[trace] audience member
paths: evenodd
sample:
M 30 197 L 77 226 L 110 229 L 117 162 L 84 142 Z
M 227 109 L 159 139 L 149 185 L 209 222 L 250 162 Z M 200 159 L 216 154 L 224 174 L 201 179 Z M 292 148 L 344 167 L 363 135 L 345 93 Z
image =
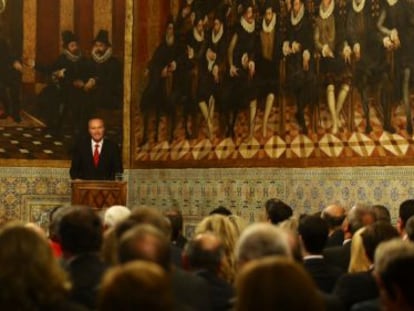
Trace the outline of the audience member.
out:
M 342 246 L 327 248 L 323 251 L 324 259 L 330 264 L 339 267 L 344 272 L 348 271 L 350 261 L 351 247 L 351 241 L 352 237 L 357 230 L 361 228 L 374 222 L 375 220 L 375 216 L 371 208 L 365 205 L 361 204 L 357 204 L 351 208 L 346 217 L 343 224 L 344 236 L 344 241 Z
M 302 248 L 305 269 L 309 272 L 319 289 L 329 294 L 332 291 L 337 280 L 342 273 L 339 268 L 327 264 L 322 254 L 325 245 L 328 237 L 328 226 L 322 218 L 315 216 L 306 216 L 300 220 L 298 229 Z
M 224 254 L 223 246 L 219 238 L 215 234 L 208 232 L 198 235 L 187 244 L 183 256 L 190 270 L 205 280 L 209 286 L 209 294 L 212 310 L 221 310 L 225 311 L 231 309 L 231 300 L 234 295 L 232 286 L 226 281 L 219 276 L 220 266 L 223 260 Z
M 273 224 L 277 224 L 284 221 L 288 219 L 292 216 L 293 212 L 291 207 L 284 202 L 278 199 L 274 198 L 266 201 L 265 206 L 266 216 L 267 220 Z
M 240 216 L 233 214 L 228 216 L 229 220 L 233 223 L 237 230 L 238 236 L 242 235 L 241 234 L 247 226 L 248 225 L 246 221 Z
M 147 261 L 136 261 L 120 266 L 115 267 L 108 271 L 104 277 L 101 285 L 98 311 L 129 310 L 174 311 L 173 304 L 173 299 L 171 289 L 171 285 L 167 274 L 162 268 L 155 264 Z
M 295 263 L 288 258 L 269 257 L 252 261 L 244 266 L 237 278 L 236 287 L 237 297 L 235 311 L 253 311 L 257 310 L 266 311 L 280 310 L 299 311 L 313 310 L 311 311 L 325 310 L 322 300 L 316 289 L 312 280 L 309 276 L 299 264 Z
M 341 298 L 347 309 L 356 304 L 364 301 L 378 298 L 378 289 L 372 273 L 374 268 L 372 264 L 374 261 L 374 255 L 375 251 L 380 244 L 384 242 L 398 237 L 398 232 L 391 224 L 384 222 L 377 222 L 368 226 L 361 233 L 362 244 L 371 267 L 365 271 L 343 275 L 338 281 L 335 287 L 334 293 Z
M 220 276 L 230 283 L 233 283 L 235 275 L 235 259 L 234 250 L 237 240 L 239 236 L 238 231 L 234 224 L 230 221 L 228 217 L 221 215 L 214 214 L 206 217 L 196 226 L 195 233 L 196 235 L 202 233 L 208 232 L 212 232 L 221 238 L 224 250 L 224 257 L 223 262 L 221 266 L 220 272 Z
M 397 228 L 399 231 L 401 236 L 405 239 L 407 238 L 405 230 L 405 226 L 408 220 L 411 216 L 414 216 L 414 199 L 410 199 L 405 201 L 400 204 L 399 211 L 399 217 L 397 223 Z
M 9 223 L 4 226 L 0 232 L 0 279 L 2 283 L 0 287 L 0 310 L 64 310 L 68 311 L 75 310 L 85 310 L 85 309 L 70 302 L 67 299 L 70 287 L 69 281 L 66 275 L 54 257 L 46 239 L 42 237 L 31 229 L 19 224 Z
M 389 211 L 388 208 L 382 205 L 373 205 L 372 207 L 376 217 L 376 221 L 383 221 L 389 223 L 391 223 L 391 216 Z
M 256 223 L 247 227 L 242 234 L 237 242 L 235 249 L 236 258 L 238 267 L 242 266 L 246 263 L 252 260 L 269 256 L 279 255 L 287 257 L 291 257 L 291 251 L 289 245 L 289 241 L 288 234 L 282 229 L 267 223 Z
M 70 277 L 73 284 L 71 295 L 71 299 L 76 302 L 85 306 L 90 309 L 96 309 L 97 289 L 103 275 L 106 270 L 106 266 L 99 255 L 102 242 L 102 236 L 103 228 L 100 217 L 90 207 L 82 206 L 77 206 L 72 208 L 68 212 L 64 214 L 60 222 L 59 231 L 64 260 L 64 266 Z
M 232 215 L 232 212 L 230 210 L 223 206 L 220 206 L 212 210 L 209 214 L 209 215 L 220 214 L 218 215 L 228 216 Z
M 362 239 L 362 235 L 366 228 L 366 227 L 361 228 L 353 235 L 351 243 L 351 252 L 350 261 L 348 269 L 349 274 L 350 273 L 363 272 L 368 270 L 372 262 L 367 258 L 365 249 L 363 245 Z
M 406 223 L 405 228 L 405 232 L 406 230 L 407 237 L 410 241 L 414 241 L 414 216 L 411 216 Z
M 327 222 L 329 230 L 329 234 L 327 242 L 325 247 L 329 247 L 342 246 L 344 239 L 344 233 L 342 229 L 342 224 L 345 218 L 345 209 L 341 206 L 337 204 L 328 205 L 322 212 L 321 217 Z
M 299 263 L 303 263 L 302 249 L 301 248 L 300 241 L 298 233 L 298 229 L 299 223 L 297 219 L 293 217 L 290 218 L 278 224 L 278 227 L 283 229 L 288 235 L 289 243 L 292 254 L 294 260 Z
M 414 270 L 414 245 L 410 242 L 395 239 L 381 244 L 375 252 L 375 266 L 374 270 L 381 297 L 385 310 L 394 311 L 414 310 L 414 284 L 413 280 Z
M 55 207 L 50 211 L 49 216 L 49 230 L 48 234 L 51 245 L 52 248 L 54 253 L 57 258 L 61 258 L 62 256 L 62 251 L 59 233 L 59 230 L 60 222 L 64 214 L 68 212 L 71 208 L 71 206 L 67 205 L 60 205 Z
M 178 209 L 171 209 L 165 213 L 165 216 L 170 220 L 172 229 L 171 240 L 172 244 L 181 249 L 183 249 L 187 241 L 183 234 L 183 217 L 181 211 Z
M 105 210 L 103 220 L 103 225 L 105 230 L 115 227 L 117 224 L 124 220 L 128 218 L 131 213 L 130 209 L 124 206 L 120 205 L 114 205 Z
M 119 244 L 119 259 L 120 263 L 124 263 L 139 260 L 144 260 L 154 262 L 161 266 L 167 272 L 169 276 L 176 305 L 176 309 L 210 310 L 210 303 L 209 298 L 206 294 L 208 291 L 207 283 L 199 277 L 190 273 L 186 272 L 179 268 L 171 266 L 170 255 L 170 238 L 163 232 L 151 224 L 145 223 L 141 223 L 134 226 L 124 233 L 121 238 Z M 164 217 L 160 214 L 158 214 L 161 220 Z

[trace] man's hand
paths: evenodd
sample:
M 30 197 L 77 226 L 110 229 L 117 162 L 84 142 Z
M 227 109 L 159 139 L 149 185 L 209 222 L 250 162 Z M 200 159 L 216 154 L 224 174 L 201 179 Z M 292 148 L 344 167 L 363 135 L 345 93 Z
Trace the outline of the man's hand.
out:
M 84 87 L 85 83 L 81 80 L 78 79 L 73 81 L 73 86 L 76 88 L 80 89 Z
M 235 77 L 238 76 L 238 70 L 239 70 L 236 66 L 232 65 L 231 64 L 230 71 L 230 75 L 231 77 Z
M 20 72 L 24 71 L 23 70 L 23 67 L 21 63 L 19 62 L 21 61 L 16 61 L 18 60 L 14 61 L 13 66 L 14 69 Z
M 87 91 L 89 91 L 94 88 L 96 84 L 96 80 L 92 78 L 90 78 L 84 86 L 84 90 Z

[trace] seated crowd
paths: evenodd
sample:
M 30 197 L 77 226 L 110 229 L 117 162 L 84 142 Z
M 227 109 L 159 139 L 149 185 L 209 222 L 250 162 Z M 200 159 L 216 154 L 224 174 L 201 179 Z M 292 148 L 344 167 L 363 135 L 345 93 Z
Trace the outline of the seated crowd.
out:
M 264 206 L 266 221 L 248 225 L 243 219 L 222 206 L 215 209 L 196 226 L 193 236 L 188 241 L 183 235 L 183 217 L 178 209 L 161 212 L 153 208 L 142 207 L 131 209 L 121 206 L 113 206 L 106 210 L 102 218 L 91 208 L 84 206 L 61 206 L 51 210 L 48 234 L 35 224 L 12 222 L 0 226 L 0 310 L 99 310 L 103 311 L 150 310 L 231 310 L 240 311 L 263 310 L 303 311 L 334 310 L 414 310 L 414 200 L 403 201 L 399 208 L 396 226 L 392 226 L 389 210 L 383 206 L 357 204 L 348 210 L 337 204 L 327 206 L 320 212 L 309 215 L 296 215 L 290 206 L 278 199 L 269 199 Z

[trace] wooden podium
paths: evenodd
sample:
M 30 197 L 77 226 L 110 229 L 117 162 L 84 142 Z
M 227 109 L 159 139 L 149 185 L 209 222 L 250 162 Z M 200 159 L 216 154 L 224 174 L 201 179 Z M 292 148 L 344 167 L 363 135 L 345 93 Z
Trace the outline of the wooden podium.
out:
M 112 181 L 90 180 L 80 180 L 78 181 L 72 181 L 71 185 L 72 187 L 72 204 L 77 205 L 86 205 L 96 209 L 101 209 L 109 207 L 113 205 L 121 205 L 126 206 L 127 192 L 127 181 Z

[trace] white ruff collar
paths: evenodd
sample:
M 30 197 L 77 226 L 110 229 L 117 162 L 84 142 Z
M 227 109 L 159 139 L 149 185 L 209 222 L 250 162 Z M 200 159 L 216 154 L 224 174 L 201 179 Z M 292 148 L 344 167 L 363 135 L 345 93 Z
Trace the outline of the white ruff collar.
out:
M 242 26 L 245 31 L 249 33 L 253 33 L 255 29 L 255 22 L 253 19 L 252 23 L 248 23 L 244 17 L 242 16 L 240 19 L 241 26 Z
M 399 1 L 397 0 L 387 0 L 387 2 L 389 5 L 390 6 L 396 5 L 395 4 Z
M 196 28 L 193 28 L 193 35 L 196 40 L 196 41 L 200 42 L 204 41 L 204 30 L 200 35 L 197 31 Z
M 360 13 L 363 9 L 365 5 L 365 0 L 361 0 L 359 4 L 356 3 L 356 0 L 353 0 L 352 2 L 353 10 L 358 13 Z
M 78 62 L 82 55 L 80 51 L 78 55 L 72 54 L 69 50 L 65 49 L 64 48 L 63 52 L 67 59 L 73 62 Z
M 107 61 L 112 55 L 112 48 L 108 48 L 103 55 L 100 55 L 96 54 L 95 50 L 92 51 L 92 56 L 93 60 L 97 63 L 103 63 Z
M 212 41 L 215 45 L 222 37 L 224 32 L 223 27 L 223 25 L 221 25 L 219 30 L 217 34 L 214 33 L 214 31 L 212 31 Z
M 304 15 L 304 4 L 301 4 L 301 6 L 297 15 L 295 17 L 292 9 L 291 16 L 291 24 L 294 26 L 296 26 L 302 19 Z
M 331 0 L 331 2 L 326 10 L 324 10 L 322 5 L 321 5 L 319 10 L 319 14 L 322 19 L 326 19 L 330 17 L 333 12 L 335 5 L 335 0 Z
M 274 12 L 271 20 L 269 24 L 268 25 L 263 17 L 262 27 L 263 31 L 267 33 L 269 33 L 273 31 L 275 27 L 276 23 L 277 16 Z

